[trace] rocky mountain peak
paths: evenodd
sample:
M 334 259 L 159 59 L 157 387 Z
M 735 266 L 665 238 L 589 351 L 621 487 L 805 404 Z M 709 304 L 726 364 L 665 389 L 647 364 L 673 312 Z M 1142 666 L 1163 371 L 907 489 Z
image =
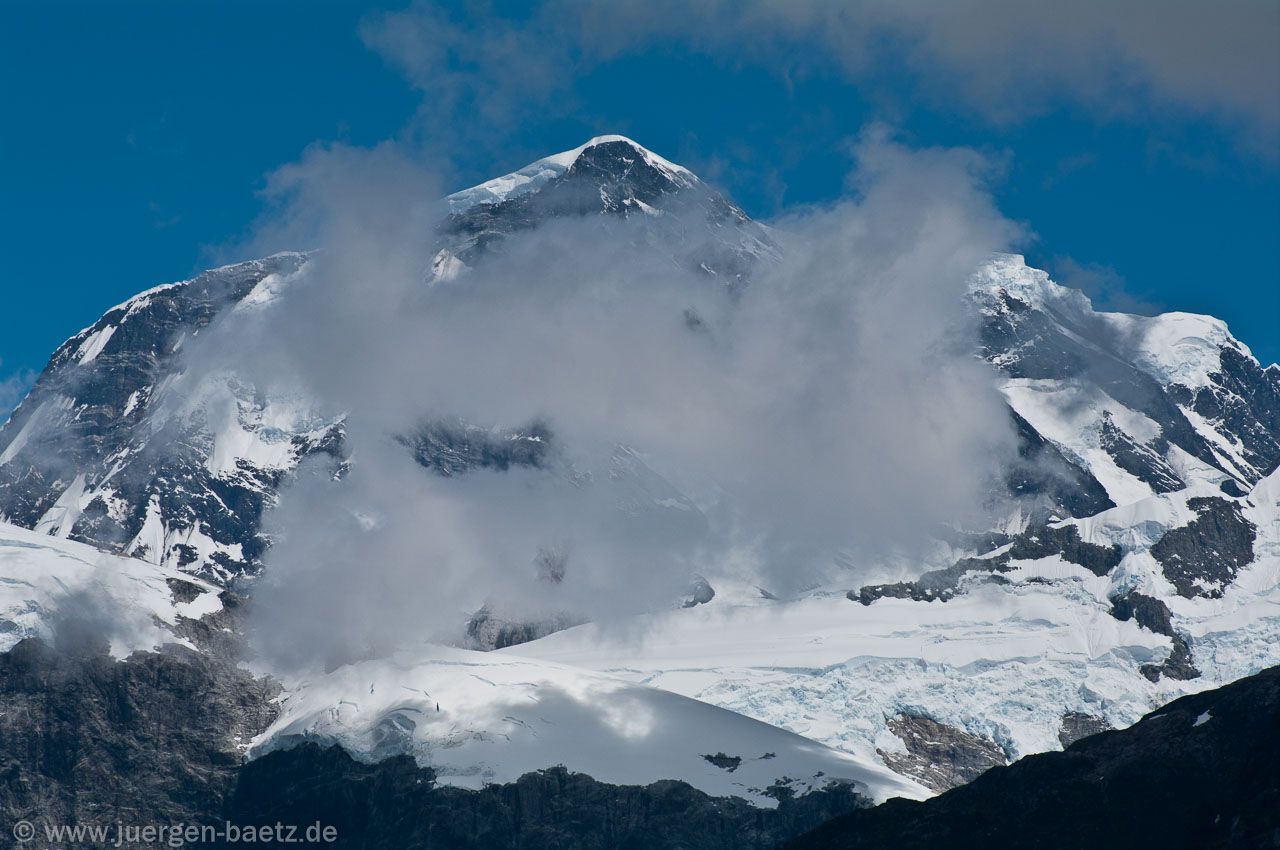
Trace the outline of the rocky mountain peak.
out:
M 540 159 L 518 170 L 448 196 L 449 211 L 452 216 L 463 215 L 475 207 L 501 205 L 535 193 L 562 178 L 579 187 L 590 186 L 631 189 L 624 196 L 648 196 L 651 201 L 662 195 L 701 183 L 692 172 L 661 157 L 627 137 L 616 135 L 604 135 L 593 138 L 576 148 Z
M 660 233 L 653 239 L 677 256 L 683 255 L 689 268 L 700 269 L 734 287 L 742 282 L 759 257 L 775 254 L 777 249 L 765 228 L 690 171 L 658 155 L 625 136 L 607 135 L 593 138 L 581 146 L 536 161 L 516 171 L 448 196 L 448 216 L 437 234 L 440 245 L 428 274 L 433 281 L 451 279 L 504 239 L 517 232 L 530 230 L 550 220 L 605 215 L 649 222 Z

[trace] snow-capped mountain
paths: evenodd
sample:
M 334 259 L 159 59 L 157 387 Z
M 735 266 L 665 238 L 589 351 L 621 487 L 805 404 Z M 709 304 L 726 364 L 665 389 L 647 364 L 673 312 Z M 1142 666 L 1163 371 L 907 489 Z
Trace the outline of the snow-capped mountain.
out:
M 472 620 L 478 646 L 508 646 L 495 656 L 440 649 L 435 656 L 351 665 L 287 686 L 280 717 L 254 744 L 256 755 L 304 741 L 341 744 L 365 760 L 406 753 L 463 782 L 487 775 L 504 782 L 550 758 L 618 783 L 678 777 L 709 793 L 751 795 L 783 775 L 808 781 L 821 772 L 859 782 L 870 797 L 909 793 L 917 779 L 935 791 L 965 781 L 991 765 L 1053 748 L 1090 731 L 1131 723 L 1158 704 L 1280 662 L 1280 367 L 1262 367 L 1216 318 L 1176 313 L 1145 317 L 1095 311 L 1084 294 L 1057 285 L 1015 256 L 1001 254 L 974 273 L 968 295 L 981 326 L 981 355 L 996 369 L 1020 450 L 1004 481 L 1015 506 L 994 528 L 956 532 L 929 562 L 886 568 L 853 586 L 833 584 L 782 601 L 734 576 L 707 574 L 686 606 L 643 616 L 624 642 L 598 624 L 501 622 L 497 611 Z M 29 395 L 0 432 L 0 517 L 27 530 L 9 536 L 84 561 L 84 543 L 133 559 L 109 562 L 150 587 L 186 573 L 203 593 L 259 573 L 269 544 L 261 523 L 281 484 L 308 455 L 346 459 L 343 415 L 320 414 L 306 398 L 264 394 L 234 374 L 181 382 L 183 344 L 252 313 L 307 276 L 307 255 L 281 254 L 143 292 L 60 346 Z M 733 293 L 751 286 L 753 270 L 780 255 L 771 233 L 692 174 L 622 137 L 606 136 L 447 198 L 448 215 L 433 235 L 423 287 L 463 282 L 466 270 L 557 218 L 619 217 L 644 222 L 641 241 L 661 258 Z M 454 420 L 434 420 L 396 438 L 424 475 L 539 466 L 552 439 L 536 426 L 504 432 Z M 545 717 L 519 701 L 563 689 L 593 704 L 620 693 L 643 713 L 682 727 L 661 737 L 661 757 L 612 774 L 599 759 L 620 751 L 615 727 L 588 753 L 559 744 L 571 712 Z M 622 447 L 600 478 L 618 502 L 694 515 L 696 503 Z M 449 714 L 449 706 L 489 701 L 476 683 L 486 681 L 520 709 L 478 725 Z M 721 729 L 705 735 L 707 753 L 689 753 L 688 729 Z M 166 601 L 138 602 L 165 623 L 179 622 Z M 14 613 L 15 634 L 40 634 Z
M 335 745 L 368 762 L 404 753 L 433 768 L 440 784 L 466 788 L 517 781 L 524 774 L 558 764 L 613 784 L 645 784 L 677 778 L 712 796 L 737 796 L 767 807 L 776 807 L 781 789 L 800 794 L 841 781 L 864 798 L 878 802 L 893 796 L 921 799 L 927 790 L 881 766 L 767 724 L 666 691 L 576 667 L 438 646 L 405 656 L 342 666 L 336 670 L 284 680 L 278 719 L 242 748 L 249 759 L 307 742 Z M 212 652 L 207 632 L 229 625 L 226 603 L 237 604 L 216 586 L 178 571 L 0 522 L 0 653 L 31 637 L 63 644 L 81 634 L 103 641 L 114 659 L 160 650 L 168 644 Z
M 1280 454 L 1275 416 L 1280 407 L 1280 368 L 1262 368 L 1216 318 L 1179 314 L 1146 317 L 1095 312 L 1084 294 L 1058 286 L 1014 255 L 995 257 L 973 277 L 970 292 L 983 318 L 983 354 L 1003 373 L 1002 388 L 1021 437 L 1021 466 L 1009 474 L 1010 491 L 1028 496 L 1003 531 L 959 540 L 934 568 L 884 575 L 884 583 L 819 589 L 803 600 L 773 601 L 727 577 L 707 576 L 717 593 L 705 606 L 644 617 L 622 644 L 595 625 L 583 625 L 505 651 L 616 673 L 732 709 L 900 769 L 939 790 L 967 781 L 991 766 L 1062 746 L 1085 733 L 1126 726 L 1175 696 L 1235 680 L 1280 662 Z
M 315 422 L 302 410 L 268 409 L 250 388 L 231 381 L 210 382 L 207 396 L 190 405 L 169 391 L 180 370 L 180 348 L 222 315 L 263 298 L 302 268 L 306 258 L 296 253 L 209 271 L 192 280 L 153 288 L 108 311 L 93 325 L 68 340 L 54 354 L 31 391 L 0 432 L 0 517 L 18 525 L 224 581 L 256 568 L 267 541 L 259 534 L 262 509 L 270 504 L 282 475 L 310 452 L 338 452 L 341 423 Z
M 268 303 L 306 271 L 307 255 L 287 253 L 209 271 L 194 279 L 151 289 L 112 309 L 57 349 L 30 393 L 0 431 L 0 518 L 15 524 L 139 557 L 223 582 L 258 572 L 267 544 L 260 523 L 283 477 L 310 454 L 342 455 L 343 417 L 321 417 L 305 398 L 267 398 L 237 376 L 214 376 L 196 388 L 173 386 L 182 371 L 181 347 L 217 321 L 233 322 Z M 448 280 L 486 251 L 499 250 L 501 240 L 559 216 L 643 215 L 654 224 L 646 233 L 654 249 L 728 287 L 739 286 L 755 263 L 777 251 L 765 229 L 693 175 L 622 137 L 607 136 L 447 199 L 450 213 L 433 238 L 439 246 L 426 282 Z M 538 433 L 491 434 L 487 428 L 446 421 L 428 423 L 403 439 L 420 465 L 451 475 L 471 467 L 537 463 Z M 635 466 L 634 458 L 618 458 L 622 467 Z
M 451 279 L 463 266 L 508 237 L 555 218 L 600 215 L 648 217 L 655 226 L 648 233 L 653 248 L 732 287 L 741 284 L 761 257 L 768 257 L 778 250 L 764 228 L 686 169 L 672 163 L 623 136 L 597 136 L 578 148 L 539 160 L 514 173 L 448 196 L 449 215 L 443 233 L 452 238 L 431 261 L 433 278 Z
M 1240 496 L 1280 462 L 1280 367 L 1261 368 L 1246 346 L 1232 337 L 1222 321 L 1206 316 L 1172 312 L 1152 317 L 1094 311 L 1085 295 L 1053 283 L 1044 272 L 1027 268 L 1019 256 L 999 256 L 974 279 L 973 294 L 984 316 L 983 354 L 1007 376 L 1003 390 L 1016 414 L 1102 485 L 1109 499 L 1118 505 L 1202 483 L 1215 485 L 1228 496 Z

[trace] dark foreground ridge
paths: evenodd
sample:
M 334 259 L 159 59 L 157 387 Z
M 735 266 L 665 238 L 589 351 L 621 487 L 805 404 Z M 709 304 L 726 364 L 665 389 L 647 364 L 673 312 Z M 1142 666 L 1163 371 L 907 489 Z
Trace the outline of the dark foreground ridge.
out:
M 657 850 L 745 850 L 769 848 L 866 803 L 846 785 L 794 797 L 786 786 L 774 788 L 779 804 L 774 810 L 755 807 L 738 798 L 713 798 L 680 781 L 662 781 L 646 786 L 612 786 L 558 767 L 526 775 L 514 782 L 473 791 L 437 785 L 435 774 L 403 755 L 370 765 L 355 761 L 343 749 L 309 743 L 243 764 L 240 746 L 265 729 L 277 717 L 270 680 L 253 679 L 232 661 L 175 645 L 158 652 L 139 652 L 117 662 L 99 639 L 65 631 L 55 647 L 30 637 L 0 656 L 0 847 L 9 847 L 10 832 L 21 820 L 35 824 L 42 841 L 45 826 L 108 828 L 107 839 L 52 843 L 47 846 L 91 850 L 115 846 L 117 823 L 132 827 L 181 824 L 211 827 L 332 826 L 338 840 L 291 845 L 351 849 L 415 848 L 449 850 Z M 244 847 L 244 841 L 219 843 L 221 835 L 188 846 Z
M 275 716 L 272 685 L 249 677 L 233 663 L 177 646 L 116 661 L 91 640 L 60 639 L 56 647 L 28 638 L 0 658 L 0 820 L 104 827 L 161 824 L 255 827 L 322 824 L 336 830 L 337 841 L 298 846 L 483 850 L 747 850 L 785 845 L 790 850 L 964 848 L 1280 848 L 1280 666 L 1218 689 L 1178 699 L 1129 728 L 1080 738 L 1063 752 L 1030 756 L 923 803 L 896 799 L 866 810 L 849 788 L 837 786 L 796 798 L 779 786 L 776 809 L 759 809 L 737 798 L 713 798 L 678 780 L 642 786 L 611 785 L 555 767 L 477 791 L 438 786 L 433 772 L 403 755 L 374 764 L 359 763 L 339 748 L 308 743 L 243 764 L 238 744 L 258 734 Z M 114 834 L 105 841 L 76 841 L 74 848 L 113 847 Z M 212 841 L 202 847 L 241 846 Z
M 1009 766 L 993 768 L 972 782 L 923 803 L 894 799 L 878 807 L 843 815 L 786 845 L 786 850 L 953 850 L 1011 848 L 1079 850 L 1083 848 L 1147 848 L 1201 850 L 1280 847 L 1280 667 L 1275 667 L 1218 689 L 1177 699 L 1125 730 L 1105 732 L 1076 741 L 1064 751 L 1029 756 Z
M 829 818 L 852 810 L 860 800 L 846 788 L 834 787 L 794 798 L 781 792 L 777 809 L 759 809 L 738 798 L 712 798 L 681 781 L 660 781 L 647 786 L 612 786 L 558 767 L 524 775 L 516 781 L 473 791 L 434 785 L 434 773 L 402 755 L 371 765 L 356 762 L 339 747 L 322 748 L 310 743 L 256 759 L 242 770 L 226 817 L 231 823 L 272 825 L 276 823 L 333 825 L 341 838 L 329 847 L 366 849 L 477 850 L 743 850 L 771 848 Z

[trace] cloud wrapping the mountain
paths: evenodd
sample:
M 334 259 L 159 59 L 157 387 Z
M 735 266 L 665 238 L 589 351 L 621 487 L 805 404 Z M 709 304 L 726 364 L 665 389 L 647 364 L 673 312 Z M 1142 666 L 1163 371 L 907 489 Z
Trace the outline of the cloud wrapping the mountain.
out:
M 280 662 L 338 661 L 430 638 L 456 638 L 467 615 L 486 601 L 512 616 L 611 617 L 675 603 L 694 574 L 734 574 L 786 593 L 926 552 L 921 528 L 981 516 L 1014 440 L 989 367 L 975 356 L 975 325 L 964 304 L 965 279 L 985 255 L 1018 237 L 982 187 L 988 164 L 971 151 L 904 149 L 877 129 L 861 141 L 850 200 L 775 223 L 781 258 L 765 260 L 740 293 L 661 248 L 667 218 L 596 216 L 552 220 L 506 241 L 454 281 L 429 283 L 424 274 L 436 245 L 430 226 L 442 210 L 401 189 L 431 184 L 429 175 L 383 168 L 385 152 L 316 150 L 287 172 L 289 192 L 302 209 L 281 208 L 286 228 L 303 221 L 320 250 L 274 303 L 215 325 L 186 348 L 188 382 L 233 371 L 270 398 L 304 395 L 326 416 L 345 415 L 349 465 L 340 478 L 324 463 L 303 468 L 266 520 L 274 541 L 255 594 L 260 645 Z M 404 440 L 425 422 L 460 420 L 489 428 L 518 430 L 536 421 L 549 429 L 549 449 L 540 466 L 440 476 L 415 464 Z M 546 550 L 565 555 L 564 581 L 548 582 L 536 564 Z

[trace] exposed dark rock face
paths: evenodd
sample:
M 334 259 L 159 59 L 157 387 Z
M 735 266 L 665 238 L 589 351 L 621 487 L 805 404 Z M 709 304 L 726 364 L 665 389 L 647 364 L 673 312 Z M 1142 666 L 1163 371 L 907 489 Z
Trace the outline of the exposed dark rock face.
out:
M 1134 620 L 1141 626 L 1158 634 L 1173 636 L 1174 633 L 1171 620 L 1171 612 L 1163 601 L 1134 591 L 1112 599 L 1112 615 L 1122 621 Z
M 320 823 L 338 829 L 338 848 L 624 848 L 768 848 L 866 802 L 843 785 L 795 798 L 783 785 L 772 790 L 781 803 L 776 810 L 759 809 L 737 798 L 712 798 L 681 782 L 667 781 L 644 787 L 607 785 L 558 767 L 476 792 L 436 786 L 434 774 L 401 755 L 375 765 L 359 764 L 338 748 L 322 749 L 311 743 L 243 764 L 241 746 L 274 720 L 276 687 L 210 655 L 175 646 L 115 661 L 92 638 L 67 634 L 54 647 L 30 638 L 0 657 L 0 816 L 7 825 L 25 819 L 37 824 L 102 826 L 159 824 L 258 825 Z M 112 847 L 114 831 L 106 842 L 80 842 L 76 847 Z
M 207 467 L 213 437 L 202 420 L 157 422 L 151 418 L 157 388 L 180 371 L 180 347 L 270 276 L 294 273 L 306 259 L 302 255 L 284 254 L 206 272 L 193 280 L 160 288 L 117 307 L 57 349 L 30 393 L 0 432 L 0 451 L 10 449 L 10 456 L 0 468 L 0 516 L 24 527 L 33 528 L 80 475 L 85 493 L 96 494 L 67 530 L 71 538 L 116 551 L 137 537 L 152 510 L 170 530 L 198 529 L 216 545 L 208 560 L 198 560 L 196 550 L 179 542 L 168 552 L 133 551 L 156 562 L 169 562 L 202 576 L 226 580 L 257 571 L 266 541 L 259 531 L 262 512 L 272 501 L 280 480 L 279 470 L 261 469 L 242 461 L 232 474 L 216 474 Z M 313 440 L 298 437 L 290 447 L 296 458 L 316 452 L 334 452 L 337 434 Z M 243 402 L 252 408 L 254 400 L 247 395 Z
M 570 168 L 537 192 L 520 195 L 500 202 L 479 204 L 451 216 L 443 229 L 444 234 L 468 237 L 468 245 L 457 253 L 468 265 L 511 233 L 535 227 L 549 219 L 604 214 L 625 216 L 643 212 L 640 203 L 653 207 L 665 205 L 668 196 L 688 187 L 646 161 L 632 145 L 622 141 L 612 141 L 589 147 Z
M 1280 681 L 1280 666 L 1217 689 L 1177 699 L 1127 729 L 1085 737 L 1063 751 L 1029 756 L 1009 766 L 994 768 L 971 782 L 923 803 L 894 799 L 879 806 L 842 816 L 785 846 L 790 850 L 987 850 L 991 848 L 1031 848 L 1071 850 L 1088 847 L 1175 850 L 1225 850 L 1229 848 L 1274 848 L 1280 836 Z
M 1020 497 L 1043 496 L 1051 507 L 1066 516 L 1075 517 L 1089 516 L 1115 506 L 1102 485 L 1092 474 L 1067 458 L 1056 446 L 1045 439 L 1023 418 L 1010 408 L 1008 412 L 1014 423 L 1018 441 L 1018 460 L 1009 467 L 1005 481 L 1009 493 Z
M 1118 466 L 1150 486 L 1155 493 L 1175 492 L 1184 488 L 1185 484 L 1164 458 L 1169 449 L 1169 443 L 1162 437 L 1158 437 L 1150 443 L 1138 443 L 1114 425 L 1111 414 L 1105 412 L 1099 437 L 1100 446 L 1116 461 Z
M 1242 497 L 1248 494 L 1234 479 L 1224 479 L 1219 483 L 1219 487 L 1226 495 L 1234 497 Z
M 1079 712 L 1067 712 L 1062 718 L 1058 736 L 1061 744 L 1064 749 L 1076 741 L 1088 736 L 1109 730 L 1113 728 L 1104 718 Z
M 1151 681 L 1155 682 L 1162 676 L 1177 680 L 1187 680 L 1201 677 L 1201 673 L 1194 665 L 1189 647 L 1184 636 L 1175 633 L 1171 638 L 1173 645 L 1168 658 L 1159 665 L 1148 664 L 1140 666 L 1140 672 Z
M 722 769 L 732 772 L 736 770 L 741 764 L 742 758 L 738 756 L 727 756 L 722 752 L 718 752 L 714 755 L 704 754 L 703 757 L 706 761 Z
M 560 610 L 534 617 L 526 613 L 512 615 L 485 604 L 467 621 L 465 633 L 466 643 L 469 648 L 484 651 L 490 651 L 529 642 L 582 623 L 583 619 Z M 568 551 L 560 547 L 540 547 L 535 556 L 533 566 L 536 579 L 548 585 L 559 585 L 564 579 L 568 566 Z
M 183 604 L 192 602 L 206 591 L 195 583 L 169 577 L 166 582 L 170 589 L 172 598 L 176 603 Z
M 598 213 L 628 214 L 641 213 L 640 202 L 653 206 L 662 204 L 671 195 L 686 187 L 686 182 L 648 162 L 629 142 L 619 140 L 606 142 L 587 148 L 563 175 L 549 183 L 545 190 L 536 196 L 536 204 L 553 216 L 582 216 Z
M 1256 527 L 1242 516 L 1240 503 L 1217 497 L 1196 497 L 1188 500 L 1187 505 L 1199 515 L 1185 526 L 1170 530 L 1150 548 L 1151 553 L 1161 565 L 1164 575 L 1175 587 L 1179 595 L 1190 599 L 1197 595 L 1212 597 L 1220 596 L 1223 588 L 1233 580 L 1240 568 L 1254 560 L 1253 543 L 1256 536 Z
M 247 656 L 243 632 L 248 608 L 252 602 L 232 590 L 223 590 L 217 593 L 222 608 L 199 619 L 180 617 L 172 630 L 176 635 L 189 641 L 200 650 L 211 654 L 215 658 L 227 661 L 239 661 Z
M 944 791 L 970 781 L 994 766 L 1007 764 L 1007 757 L 1003 749 L 992 740 L 936 721 L 928 717 L 913 715 L 899 715 L 887 721 L 890 730 L 902 740 L 908 750 L 905 754 L 877 750 L 881 758 L 893 771 L 909 775 L 936 791 Z
M 238 742 L 247 742 L 275 718 L 274 687 L 208 655 L 174 645 L 161 652 L 137 653 L 122 661 L 112 660 L 94 640 L 63 634 L 56 649 L 34 638 L 22 641 L 0 657 L 0 806 L 7 824 L 23 818 L 65 824 L 114 824 L 119 818 L 130 823 L 216 823 L 231 792 L 242 758 Z
M 514 466 L 538 468 L 544 464 L 551 447 L 551 432 L 544 424 L 534 423 L 525 428 L 508 432 L 499 432 L 455 421 L 447 422 L 442 421 L 424 425 L 411 436 L 401 439 L 410 449 L 415 460 L 424 467 L 447 477 L 458 475 L 474 469 L 483 468 L 504 471 Z
M 1261 475 L 1267 474 L 1280 458 L 1280 369 L 1270 366 L 1264 369 L 1255 361 L 1231 347 L 1220 347 L 1220 371 L 1209 376 L 1212 383 L 1193 392 L 1184 387 L 1176 387 L 1180 400 L 1211 422 L 1222 425 L 1242 443 L 1244 459 Z
M 508 620 L 496 614 L 486 605 L 473 615 L 466 625 L 466 635 L 469 648 L 490 651 L 529 642 L 579 624 L 583 621 L 565 614 L 554 614 L 535 620 Z
M 613 786 L 558 768 L 527 774 L 512 784 L 489 786 L 478 792 L 436 786 L 434 774 L 401 755 L 370 766 L 356 762 L 339 749 L 306 744 L 290 750 L 272 753 L 245 766 L 225 814 L 236 824 L 317 823 L 336 826 L 339 838 L 332 848 L 446 850 L 745 850 L 771 848 L 826 819 L 858 808 L 861 798 L 839 786 L 794 798 L 779 787 L 779 806 L 772 810 L 755 808 L 737 798 L 711 798 L 682 782 L 664 781 L 645 786 Z
M 1140 672 L 1153 683 L 1162 675 L 1172 679 L 1184 680 L 1197 678 L 1202 674 L 1194 666 L 1186 639 L 1174 630 L 1169 609 L 1164 601 L 1132 591 L 1112 599 L 1112 616 L 1121 621 L 1135 620 L 1140 626 L 1158 634 L 1170 636 L 1172 643 L 1172 649 L 1167 659 L 1159 665 L 1151 664 L 1142 665 Z
M 683 608 L 690 608 L 710 602 L 715 596 L 715 591 L 706 579 L 701 576 L 696 576 L 693 581 L 682 604 Z
M 1012 561 L 1034 560 L 1054 555 L 1084 567 L 1099 576 L 1104 576 L 1120 563 L 1123 554 L 1119 546 L 1105 547 L 1083 541 L 1076 526 L 1069 523 L 1059 526 L 1042 525 L 1030 528 L 1010 541 L 999 555 L 962 559 L 949 568 L 926 572 L 913 582 L 865 586 L 856 592 L 850 591 L 847 598 L 868 605 L 880 598 L 909 598 L 916 601 L 949 600 L 958 593 L 961 580 L 969 573 L 975 573 L 983 581 L 1008 581 L 997 574 L 1010 570 Z
M 1119 545 L 1101 546 L 1085 542 L 1080 538 L 1078 527 L 1069 523 L 1056 527 L 1046 525 L 1029 529 L 1015 539 L 1007 552 L 992 559 L 1003 567 L 1013 560 L 1030 560 L 1059 555 L 1065 560 L 1083 567 L 1098 576 L 1105 576 L 1121 562 L 1123 554 Z
M 1002 577 L 987 575 L 995 568 L 992 562 L 983 559 L 967 558 L 946 569 L 927 571 L 914 581 L 864 586 L 857 591 L 848 591 L 847 598 L 867 606 L 882 598 L 901 598 L 916 601 L 947 601 L 960 592 L 960 583 L 966 574 L 973 572 L 979 575 L 981 580 L 1006 581 Z
M 762 253 L 776 250 L 766 231 L 736 206 L 689 174 L 672 173 L 649 162 L 629 141 L 605 141 L 585 149 L 569 169 L 537 190 L 496 203 L 480 203 L 450 216 L 440 231 L 453 254 L 470 266 L 486 252 L 496 249 L 507 237 L 555 219 L 587 216 L 640 217 L 653 226 L 653 238 L 692 269 L 701 270 L 734 289 L 745 281 Z M 648 214 L 657 210 L 679 214 L 680 226 L 666 227 L 667 222 Z M 698 223 L 707 225 L 704 233 L 699 231 Z
M 1122 341 L 1100 325 L 1068 315 L 1052 308 L 1039 309 L 1002 290 L 996 300 L 984 295 L 985 320 L 981 330 L 981 345 L 984 356 L 1012 378 L 1049 379 L 1074 379 L 1094 385 L 1120 404 L 1144 415 L 1160 427 L 1160 446 L 1175 445 L 1213 468 L 1234 475 L 1215 454 L 1209 441 L 1194 428 L 1178 402 L 1186 400 L 1173 385 L 1166 387 L 1132 363 Z M 1117 462 L 1143 468 L 1143 474 L 1161 480 L 1173 471 L 1163 467 L 1158 447 L 1116 446 Z M 1248 398 L 1263 405 L 1274 404 L 1266 378 L 1259 370 L 1257 375 L 1241 376 L 1249 385 Z M 1256 482 L 1262 475 L 1256 468 L 1245 472 L 1247 485 Z

